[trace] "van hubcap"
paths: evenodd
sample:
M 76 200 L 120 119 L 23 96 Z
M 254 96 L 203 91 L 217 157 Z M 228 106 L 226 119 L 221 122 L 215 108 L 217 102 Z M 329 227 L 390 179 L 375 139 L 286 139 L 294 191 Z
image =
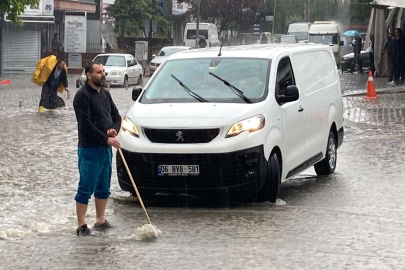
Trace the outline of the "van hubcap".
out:
M 329 163 L 330 169 L 334 169 L 336 165 L 336 147 L 335 142 L 333 138 L 330 138 L 329 141 L 328 145 Z

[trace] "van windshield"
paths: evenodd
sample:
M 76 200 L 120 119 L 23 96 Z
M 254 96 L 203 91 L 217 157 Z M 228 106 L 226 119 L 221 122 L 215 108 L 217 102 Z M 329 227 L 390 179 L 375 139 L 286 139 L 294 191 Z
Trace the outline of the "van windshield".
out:
M 250 102 L 255 103 L 262 101 L 267 97 L 268 87 L 268 77 L 271 61 L 267 59 L 239 58 L 202 58 L 196 59 L 169 60 L 157 70 L 158 72 L 146 90 L 140 102 L 145 104 L 160 103 L 198 103 L 199 101 L 189 95 L 177 81 L 173 78 L 172 74 L 193 92 L 209 102 L 228 103 L 246 103 L 231 88 L 210 74 L 211 73 L 219 77 L 240 90 L 243 94 Z
M 308 38 L 308 32 L 288 32 L 288 35 L 295 35 L 299 41 L 303 40 L 307 40 Z
M 310 33 L 308 42 L 310 43 L 323 44 L 338 44 L 338 37 L 336 33 L 332 34 L 311 34 Z
M 195 39 L 196 37 L 196 29 L 191 29 L 187 30 L 187 39 Z M 203 36 L 204 38 L 208 40 L 208 30 L 205 30 L 199 29 L 199 36 Z

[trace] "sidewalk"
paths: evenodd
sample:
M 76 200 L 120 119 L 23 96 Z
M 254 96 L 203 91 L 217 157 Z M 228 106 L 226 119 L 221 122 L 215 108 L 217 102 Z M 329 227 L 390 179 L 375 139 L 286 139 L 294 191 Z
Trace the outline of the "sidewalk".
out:
M 351 93 L 364 93 L 367 91 L 368 73 L 360 74 L 359 73 L 349 74 L 345 73 L 340 75 L 340 79 L 342 90 L 343 95 Z M 397 86 L 388 84 L 388 77 L 373 77 L 375 86 L 377 92 L 386 91 L 392 91 L 405 90 L 405 85 L 401 85 Z

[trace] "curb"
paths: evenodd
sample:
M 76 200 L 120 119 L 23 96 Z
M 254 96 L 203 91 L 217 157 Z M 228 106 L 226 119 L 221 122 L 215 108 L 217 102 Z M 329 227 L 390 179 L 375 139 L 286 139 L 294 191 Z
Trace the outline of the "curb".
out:
M 394 94 L 405 93 L 405 88 L 399 88 L 399 90 L 396 86 L 395 88 L 389 88 L 382 90 L 377 90 L 376 93 L 379 94 Z M 343 93 L 342 97 L 362 96 L 367 94 L 367 90 L 362 90 L 361 92 L 352 93 L 344 94 Z M 349 89 L 348 91 L 350 91 Z

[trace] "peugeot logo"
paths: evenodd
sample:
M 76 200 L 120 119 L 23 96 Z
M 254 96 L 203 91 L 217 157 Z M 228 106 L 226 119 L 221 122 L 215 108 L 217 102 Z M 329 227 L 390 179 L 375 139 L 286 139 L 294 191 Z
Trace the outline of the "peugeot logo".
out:
M 184 142 L 183 133 L 184 132 L 178 131 L 175 135 L 177 138 L 177 142 Z

